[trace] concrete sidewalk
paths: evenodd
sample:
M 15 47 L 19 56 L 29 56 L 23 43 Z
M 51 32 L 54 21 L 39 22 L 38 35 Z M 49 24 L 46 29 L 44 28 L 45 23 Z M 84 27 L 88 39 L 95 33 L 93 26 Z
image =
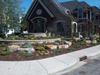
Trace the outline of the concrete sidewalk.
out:
M 53 57 L 40 60 L 28 61 L 11 61 L 13 62 L 9 61 L 0 61 L 0 75 L 51 75 L 55 73 L 60 72 L 73 66 L 79 62 L 79 58 L 83 56 L 85 56 L 89 57 L 94 56 L 100 54 L 100 45 L 96 46 L 89 48 L 78 51 L 73 52 L 58 56 Z

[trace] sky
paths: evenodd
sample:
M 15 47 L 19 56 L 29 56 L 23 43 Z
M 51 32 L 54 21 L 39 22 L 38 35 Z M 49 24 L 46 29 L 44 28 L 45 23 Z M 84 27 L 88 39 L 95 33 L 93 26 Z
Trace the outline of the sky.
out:
M 78 0 L 80 1 L 84 1 L 88 3 L 89 5 L 94 6 L 100 7 L 100 0 Z M 32 2 L 32 0 L 24 0 L 24 3 L 23 1 L 21 8 L 22 6 L 23 11 L 25 11 L 26 12 L 31 4 Z M 57 1 L 62 2 L 70 1 L 72 0 L 59 0 Z

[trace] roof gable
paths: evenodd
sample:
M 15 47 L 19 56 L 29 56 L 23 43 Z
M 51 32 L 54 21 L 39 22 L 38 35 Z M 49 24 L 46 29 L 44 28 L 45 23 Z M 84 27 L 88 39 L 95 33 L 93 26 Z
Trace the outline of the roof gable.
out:
M 51 17 L 58 19 L 59 18 L 60 19 L 64 19 L 64 20 L 69 18 L 70 19 L 72 20 L 73 18 L 71 14 L 66 12 L 68 11 L 69 13 L 69 10 L 68 9 L 64 7 L 59 3 L 55 0 L 34 0 L 32 4 L 25 17 L 25 19 L 29 19 L 28 18 L 30 14 L 34 9 L 34 7 L 37 3 L 35 2 L 39 2 L 46 11 L 48 12 Z
M 91 6 L 93 13 L 99 13 L 100 15 L 100 9 L 98 7 L 94 6 L 92 8 Z
M 28 11 L 27 15 L 25 16 L 28 17 L 28 20 L 32 14 L 39 4 L 42 6 L 51 17 L 55 17 L 54 16 L 51 12 L 45 5 L 41 0 L 34 0 L 29 10 Z
M 69 2 L 65 2 L 61 3 L 63 6 L 71 10 L 73 10 L 78 7 L 79 8 L 84 8 L 82 9 L 86 8 L 89 8 L 90 7 L 86 2 L 82 1 L 83 2 L 75 1 L 67 1 Z

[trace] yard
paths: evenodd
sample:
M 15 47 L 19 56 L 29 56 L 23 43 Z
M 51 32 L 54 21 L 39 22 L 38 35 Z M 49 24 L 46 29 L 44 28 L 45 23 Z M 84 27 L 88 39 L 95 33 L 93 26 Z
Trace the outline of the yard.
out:
M 94 40 L 93 41 L 85 39 L 75 40 L 76 39 L 71 40 L 73 39 L 68 40 L 64 40 L 64 38 L 60 40 L 56 38 L 52 37 L 54 38 L 49 37 L 41 38 L 36 38 L 31 35 L 32 36 L 25 36 L 27 35 L 23 36 L 24 38 L 17 36 L 9 36 L 9 37 L 4 39 L 3 42 L 1 39 L 0 44 L 0 60 L 9 61 L 18 61 L 33 60 L 41 59 L 45 58 L 52 57 L 59 55 L 60 55 L 71 52 L 86 48 L 99 44 L 100 44 L 100 39 L 98 38 L 97 38 Z M 38 40 L 37 42 L 34 40 Z M 23 42 L 22 40 L 23 38 Z M 47 41 L 48 40 L 50 41 Z M 52 40 L 54 41 L 51 41 Z

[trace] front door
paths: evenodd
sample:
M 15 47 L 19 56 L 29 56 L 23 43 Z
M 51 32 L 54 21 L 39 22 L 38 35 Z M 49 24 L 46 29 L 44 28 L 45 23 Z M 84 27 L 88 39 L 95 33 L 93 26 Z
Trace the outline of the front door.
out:
M 37 33 L 45 33 L 46 31 L 46 19 L 41 17 L 40 17 L 33 19 L 32 22 L 34 26 L 33 25 L 34 29 L 33 27 L 34 31 L 32 32 Z

